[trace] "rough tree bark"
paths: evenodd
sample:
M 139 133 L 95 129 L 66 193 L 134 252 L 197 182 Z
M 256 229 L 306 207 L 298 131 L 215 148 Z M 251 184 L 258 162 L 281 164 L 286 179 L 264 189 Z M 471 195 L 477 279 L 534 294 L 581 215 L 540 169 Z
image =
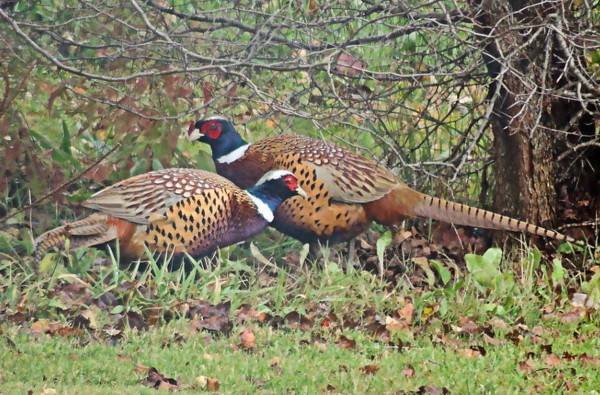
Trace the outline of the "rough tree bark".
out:
M 556 158 L 566 149 L 566 141 L 572 116 L 581 110 L 581 106 L 552 94 L 565 84 L 565 78 L 555 78 L 565 71 L 564 62 L 565 56 L 561 54 L 554 27 L 559 14 L 569 13 L 569 8 L 560 2 L 550 2 L 506 0 L 502 1 L 484 1 L 473 4 L 478 13 L 478 32 L 483 35 L 484 56 L 488 72 L 493 81 L 489 89 L 489 98 L 494 101 L 494 109 L 490 120 L 494 136 L 495 184 L 494 207 L 496 211 L 550 227 L 556 226 L 560 216 L 557 212 L 560 168 Z M 578 127 L 581 122 L 571 126 Z

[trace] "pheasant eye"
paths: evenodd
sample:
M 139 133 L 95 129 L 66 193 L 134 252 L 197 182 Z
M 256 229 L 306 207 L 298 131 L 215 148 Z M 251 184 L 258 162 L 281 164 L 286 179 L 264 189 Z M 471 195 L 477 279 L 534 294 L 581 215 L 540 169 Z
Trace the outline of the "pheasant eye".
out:
M 296 177 L 292 175 L 285 175 L 283 179 L 286 185 L 290 190 L 295 191 L 298 187 L 298 181 Z
M 207 135 L 209 138 L 214 139 L 218 139 L 220 136 L 222 132 L 222 128 L 221 124 L 217 121 L 216 120 L 212 120 L 204 123 L 201 127 L 200 133 Z

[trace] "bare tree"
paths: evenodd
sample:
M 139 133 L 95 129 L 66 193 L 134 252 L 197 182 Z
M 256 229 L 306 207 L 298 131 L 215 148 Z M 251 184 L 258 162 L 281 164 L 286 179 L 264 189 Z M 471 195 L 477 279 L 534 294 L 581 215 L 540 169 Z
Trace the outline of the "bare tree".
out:
M 597 63 L 589 63 L 600 50 L 599 13 L 593 1 L 393 1 L 379 2 L 343 0 L 336 2 L 319 1 L 241 2 L 115 1 L 81 1 L 70 7 L 54 9 L 27 2 L 11 2 L 0 6 L 3 58 L 19 58 L 52 68 L 64 81 L 52 94 L 73 97 L 111 114 L 91 118 L 84 126 L 94 130 L 103 129 L 109 121 L 118 129 L 149 133 L 169 125 L 168 132 L 175 136 L 183 121 L 211 112 L 226 113 L 240 124 L 272 128 L 274 133 L 305 128 L 365 151 L 396 170 L 408 183 L 421 184 L 436 179 L 435 187 L 450 183 L 455 194 L 479 192 L 484 205 L 488 198 L 488 177 L 479 177 L 481 185 L 454 182 L 479 172 L 485 175 L 493 163 L 495 185 L 494 204 L 499 211 L 549 225 L 562 221 L 583 221 L 600 207 L 598 196 L 599 143 L 596 123 L 600 98 Z M 583 211 L 568 215 L 578 199 L 593 200 Z

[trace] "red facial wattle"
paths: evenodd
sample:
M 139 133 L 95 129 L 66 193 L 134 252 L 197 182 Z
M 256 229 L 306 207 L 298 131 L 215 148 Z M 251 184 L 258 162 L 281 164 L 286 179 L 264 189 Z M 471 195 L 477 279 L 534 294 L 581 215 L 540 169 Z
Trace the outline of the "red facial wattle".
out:
M 222 132 L 222 128 L 221 123 L 216 120 L 211 120 L 203 123 L 200 129 L 200 132 L 205 135 L 212 139 L 218 139 L 220 136 Z
M 296 191 L 298 188 L 298 182 L 297 178 L 291 175 L 288 175 L 284 176 L 284 181 L 285 183 L 291 191 Z

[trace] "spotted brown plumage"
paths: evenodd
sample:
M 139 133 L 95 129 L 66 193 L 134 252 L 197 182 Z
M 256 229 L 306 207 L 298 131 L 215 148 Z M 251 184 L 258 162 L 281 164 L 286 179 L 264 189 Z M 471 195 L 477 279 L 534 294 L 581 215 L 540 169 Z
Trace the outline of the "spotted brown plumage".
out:
M 71 247 L 78 248 L 102 244 L 118 239 L 121 253 L 126 260 L 144 257 L 145 246 L 152 252 L 180 255 L 184 252 L 196 258 L 209 254 L 219 247 L 239 242 L 260 232 L 274 219 L 272 212 L 287 198 L 304 193 L 298 186 L 297 178 L 291 172 L 278 170 L 266 172 L 250 189 L 242 190 L 226 179 L 216 174 L 194 169 L 165 169 L 133 177 L 101 190 L 82 204 L 98 212 L 84 219 L 64 225 L 43 234 L 35 242 L 38 257 L 50 248 L 62 246 L 68 237 Z
M 273 226 L 285 233 L 302 241 L 312 243 L 319 241 L 337 242 L 349 240 L 367 228 L 373 220 L 385 225 L 397 224 L 406 217 L 426 217 L 455 224 L 510 231 L 522 231 L 541 236 L 574 242 L 575 240 L 560 233 L 492 212 L 430 196 L 414 190 L 401 181 L 389 170 L 375 162 L 329 142 L 308 137 L 288 134 L 267 138 L 256 143 L 249 144 L 242 139 L 230 121 L 222 117 L 214 117 L 193 123 L 188 130 L 188 138 L 210 144 L 217 172 L 242 187 L 250 185 L 263 173 L 273 168 L 287 169 L 297 175 L 301 186 L 307 191 L 308 199 L 301 201 L 296 198 L 286 201 L 278 208 Z

